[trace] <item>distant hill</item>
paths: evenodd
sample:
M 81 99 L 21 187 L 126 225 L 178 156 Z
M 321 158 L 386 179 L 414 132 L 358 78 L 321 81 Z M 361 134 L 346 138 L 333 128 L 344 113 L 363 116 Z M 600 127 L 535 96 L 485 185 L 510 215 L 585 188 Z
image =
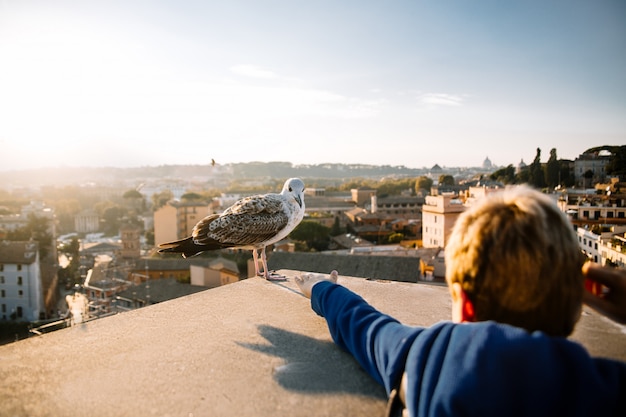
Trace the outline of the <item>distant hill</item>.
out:
M 219 165 L 169 165 L 126 168 L 96 167 L 64 167 L 6 171 L 0 173 L 0 189 L 4 184 L 13 186 L 54 185 L 60 186 L 74 184 L 82 184 L 92 182 L 101 184 L 106 183 L 113 184 L 127 181 L 131 179 L 173 179 L 186 178 L 192 180 L 203 181 L 213 179 L 226 179 L 230 180 L 245 179 L 258 179 L 271 178 L 282 179 L 291 177 L 341 179 L 357 177 L 374 178 L 389 176 L 396 176 L 401 177 L 422 175 L 429 171 L 425 168 L 419 169 L 409 168 L 402 166 L 380 166 L 357 164 L 331 164 L 297 165 L 287 162 L 251 162 Z

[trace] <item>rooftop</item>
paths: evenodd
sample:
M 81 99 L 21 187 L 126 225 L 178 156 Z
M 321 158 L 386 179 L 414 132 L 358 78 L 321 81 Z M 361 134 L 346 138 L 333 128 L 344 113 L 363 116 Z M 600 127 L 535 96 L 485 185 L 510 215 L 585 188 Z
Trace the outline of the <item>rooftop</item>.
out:
M 289 278 L 288 282 L 274 283 L 254 278 L 132 311 L 93 321 L 0 347 L 0 397 L 2 401 L 0 415 L 54 416 L 58 415 L 89 416 L 97 415 L 118 416 L 213 416 L 228 415 L 249 416 L 384 415 L 386 401 L 384 390 L 365 374 L 351 357 L 332 343 L 324 320 L 310 309 L 310 302 L 300 294 L 293 280 L 294 271 L 282 270 Z M 450 300 L 445 286 L 340 277 L 340 283 L 358 293 L 380 310 L 412 325 L 429 325 L 449 318 Z M 584 345 L 592 354 L 626 360 L 626 329 L 586 309 L 573 337 Z

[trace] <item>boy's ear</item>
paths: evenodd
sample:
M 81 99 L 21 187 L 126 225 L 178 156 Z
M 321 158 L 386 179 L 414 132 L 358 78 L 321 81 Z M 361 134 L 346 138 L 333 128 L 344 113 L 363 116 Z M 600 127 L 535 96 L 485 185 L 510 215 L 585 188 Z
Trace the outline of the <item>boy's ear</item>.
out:
M 463 289 L 460 283 L 455 282 L 450 285 L 450 289 L 452 298 L 452 320 L 457 323 L 464 322 L 471 322 L 475 321 L 475 313 L 473 304 Z
M 462 305 L 462 313 L 461 320 L 464 322 L 475 322 L 475 313 L 473 304 L 471 300 L 467 296 L 464 290 L 460 290 L 462 291 L 461 297 Z

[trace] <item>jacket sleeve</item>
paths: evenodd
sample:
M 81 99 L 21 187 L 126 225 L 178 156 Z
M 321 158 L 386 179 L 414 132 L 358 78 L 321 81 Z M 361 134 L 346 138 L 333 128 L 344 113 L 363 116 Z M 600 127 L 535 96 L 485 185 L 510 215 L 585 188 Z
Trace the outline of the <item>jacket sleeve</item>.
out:
M 379 383 L 384 386 L 388 395 L 399 382 L 404 369 L 407 354 L 414 340 L 423 329 L 406 326 L 401 324 L 395 319 L 376 310 L 359 296 L 342 286 L 328 282 L 320 282 L 313 287 L 311 299 L 312 309 L 318 314 L 326 319 L 330 333 L 335 343 L 345 350 L 352 354 L 362 367 Z

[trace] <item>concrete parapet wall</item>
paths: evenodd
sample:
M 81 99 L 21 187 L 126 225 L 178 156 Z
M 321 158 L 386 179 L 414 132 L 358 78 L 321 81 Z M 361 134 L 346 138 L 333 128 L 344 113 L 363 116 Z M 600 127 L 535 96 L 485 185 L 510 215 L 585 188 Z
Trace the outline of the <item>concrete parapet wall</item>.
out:
M 286 283 L 273 283 L 254 278 L 129 312 L 116 315 L 0 347 L 0 415 L 5 416 L 223 416 L 383 416 L 386 402 L 385 393 L 357 364 L 352 358 L 332 343 L 324 320 L 310 310 L 310 302 L 300 294 L 293 280 L 294 271 L 282 271 L 290 277 Z M 411 325 L 429 325 L 449 318 L 450 304 L 447 288 L 440 286 L 340 277 L 340 283 L 360 294 L 377 308 Z M 574 337 L 594 354 L 626 360 L 624 329 L 586 309 Z

